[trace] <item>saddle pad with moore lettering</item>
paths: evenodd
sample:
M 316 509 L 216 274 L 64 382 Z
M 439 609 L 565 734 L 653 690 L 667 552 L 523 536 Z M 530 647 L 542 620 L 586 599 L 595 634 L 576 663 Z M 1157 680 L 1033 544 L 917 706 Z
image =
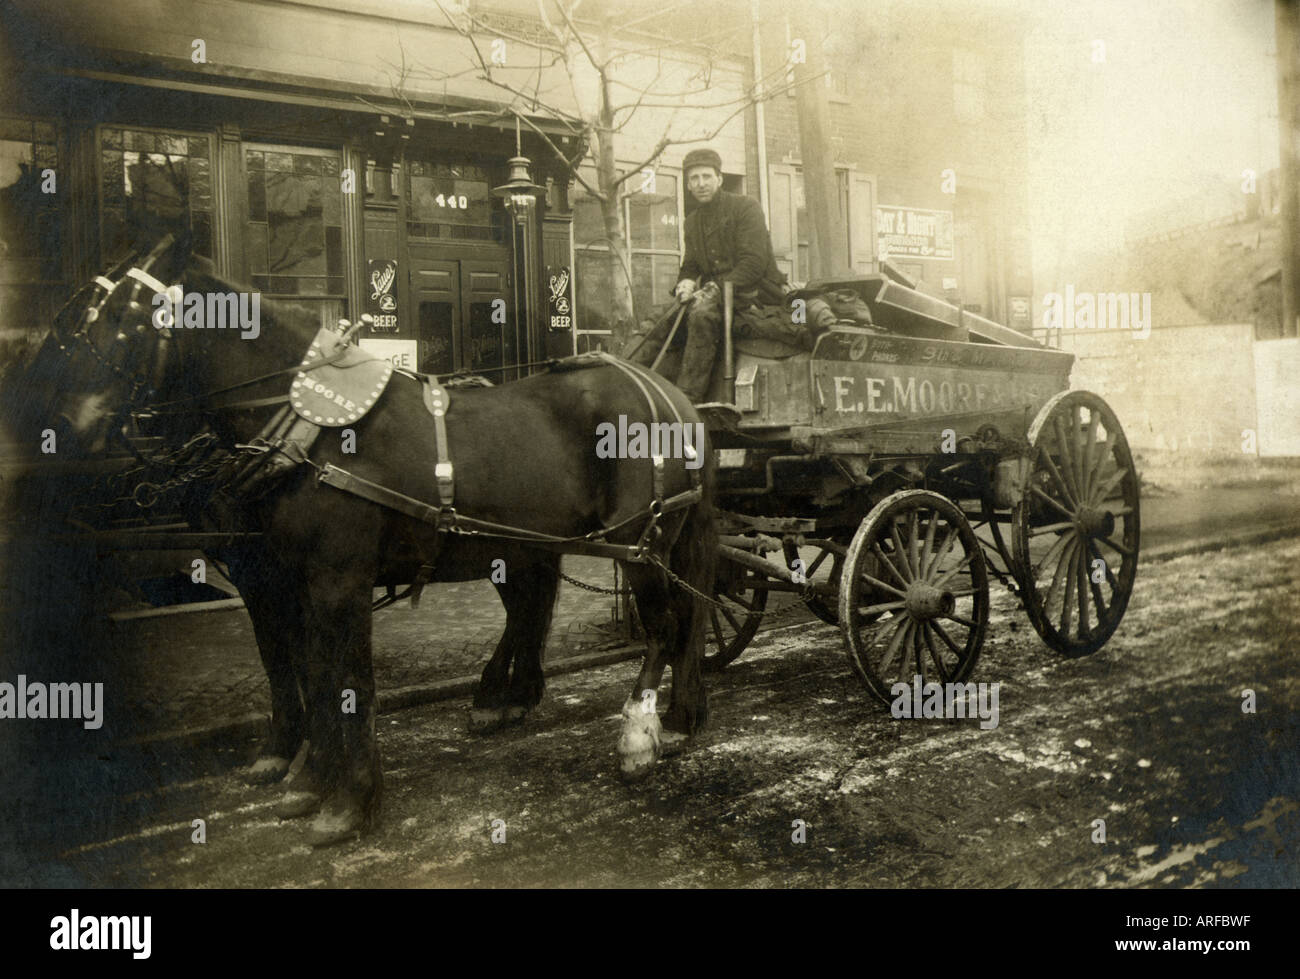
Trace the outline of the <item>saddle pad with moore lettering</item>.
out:
M 337 427 L 354 423 L 365 415 L 377 402 L 384 391 L 393 371 L 392 364 L 354 346 L 347 345 L 341 359 L 333 363 L 302 371 L 296 375 L 291 387 L 290 400 L 294 410 L 301 418 L 320 426 Z M 340 336 L 327 327 L 322 327 L 313 341 L 301 365 L 305 368 L 338 352 Z

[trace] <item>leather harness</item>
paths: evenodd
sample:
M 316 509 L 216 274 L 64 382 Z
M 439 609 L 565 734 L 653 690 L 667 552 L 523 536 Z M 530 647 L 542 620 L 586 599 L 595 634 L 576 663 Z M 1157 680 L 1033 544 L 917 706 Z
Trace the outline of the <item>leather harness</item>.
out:
M 653 497 L 646 509 L 578 537 L 563 537 L 461 515 L 455 509 L 455 476 L 445 423 L 451 402 L 449 391 L 432 376 L 402 371 L 421 383 L 424 402 L 432 417 L 435 431 L 437 506 L 372 482 L 333 464 L 318 465 L 309 454 L 323 427 L 341 427 L 358 421 L 382 399 L 394 369 L 390 364 L 348 343 L 348 336 L 322 326 L 299 365 L 255 377 L 225 388 L 147 409 L 153 415 L 186 414 L 205 404 L 210 411 L 282 406 L 249 444 L 237 446 L 218 476 L 219 492 L 235 505 L 250 503 L 269 492 L 283 477 L 305 463 L 315 468 L 320 482 L 435 526 L 438 532 L 499 538 L 550 550 L 636 562 L 648 562 L 663 533 L 658 524 L 664 516 L 698 503 L 704 497 L 699 467 L 689 468 L 691 488 L 665 499 L 666 471 L 664 455 L 651 456 Z M 84 341 L 102 365 L 125 377 L 122 368 L 101 356 L 85 330 L 96 320 L 120 284 L 129 278 L 134 284 L 129 306 L 143 313 L 137 297 L 142 287 L 172 297 L 181 287 L 165 285 L 148 271 L 171 240 L 169 236 L 156 246 L 141 267 L 130 267 L 118 281 L 97 275 L 92 284 L 103 294 L 86 309 L 73 339 Z M 603 365 L 614 366 L 633 382 L 648 406 L 652 425 L 659 424 L 661 400 L 678 426 L 685 423 L 659 378 L 644 368 L 597 351 L 550 362 L 551 371 L 568 371 Z M 288 394 L 212 405 L 212 398 L 290 373 L 294 375 Z M 157 388 L 172 339 L 171 325 L 160 328 L 148 378 L 136 377 L 129 404 L 149 379 Z M 646 523 L 634 545 L 608 544 L 607 537 L 643 519 Z M 435 570 L 431 560 L 424 561 L 409 593 L 414 604 Z M 68 354 L 68 344 L 60 339 L 59 349 Z M 699 450 L 684 445 L 687 454 Z
M 636 562 L 648 561 L 652 547 L 662 533 L 658 526 L 662 517 L 697 503 L 703 495 L 699 468 L 689 469 L 691 488 L 665 499 L 665 458 L 658 454 L 651 457 L 653 499 L 645 510 L 579 537 L 562 537 L 458 514 L 455 506 L 455 468 L 451 460 L 446 418 L 451 402 L 450 392 L 432 376 L 401 371 L 421 382 L 423 400 L 435 427 L 437 506 L 370 481 L 332 463 L 317 465 L 308 455 L 323 426 L 338 427 L 359 420 L 381 399 L 393 370 L 387 363 L 355 348 L 341 357 L 335 348 L 343 339 L 324 328 L 313 343 L 295 379 L 288 402 L 247 448 L 258 450 L 256 456 L 237 463 L 226 489 L 237 501 L 246 502 L 264 494 L 288 472 L 305 463 L 317 468 L 317 481 L 435 526 L 438 532 L 500 538 L 550 550 Z M 617 367 L 640 391 L 649 409 L 652 424 L 658 423 L 661 414 L 655 395 L 667 406 L 676 424 L 685 424 L 659 379 L 642 368 L 601 352 L 593 352 L 554 362 L 552 370 L 565 371 L 604 365 Z M 436 552 L 425 557 L 408 593 L 415 607 L 423 588 L 435 572 Z M 635 545 L 608 544 L 607 536 L 644 519 L 646 523 Z M 324 410 L 339 410 L 338 415 L 320 414 Z M 333 407 L 323 408 L 313 395 Z M 390 587 L 389 600 L 396 600 Z

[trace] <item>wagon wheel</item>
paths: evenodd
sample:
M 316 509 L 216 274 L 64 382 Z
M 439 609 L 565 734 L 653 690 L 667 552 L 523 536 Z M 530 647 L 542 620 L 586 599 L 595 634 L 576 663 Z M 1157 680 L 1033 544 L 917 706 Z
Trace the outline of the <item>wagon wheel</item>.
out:
M 714 590 L 714 599 L 721 605 L 709 607 L 710 621 L 706 631 L 706 644 L 703 660 L 704 670 L 712 672 L 721 670 L 737 658 L 749 644 L 761 624 L 768 597 L 768 590 L 745 586 L 754 575 L 737 573 L 734 578 L 729 579 L 720 575 Z
M 832 584 L 838 589 L 845 555 L 847 551 L 846 545 L 835 541 L 818 539 L 806 541 L 806 546 L 817 548 L 817 556 L 805 565 L 803 573 L 809 583 Z M 803 599 L 807 608 L 823 621 L 833 625 L 838 624 L 838 613 L 836 599 L 820 595 L 813 595 Z M 782 545 L 787 568 L 793 569 L 795 559 L 802 559 L 798 548 L 789 539 Z
M 1030 469 L 1024 495 L 1012 513 L 1012 545 L 1026 610 L 1035 629 L 1050 647 L 1068 656 L 1086 655 L 1100 648 L 1115 631 L 1126 610 L 1136 574 L 1139 543 L 1139 480 L 1127 441 L 1113 412 L 1101 398 L 1088 392 L 1072 391 L 1056 396 L 1044 406 L 1028 432 Z
M 945 497 L 928 490 L 906 490 L 887 497 L 870 512 L 857 531 L 845 557 L 846 575 L 839 594 L 840 622 L 853 670 L 879 700 L 892 702 L 891 686 L 899 681 L 910 685 L 918 673 L 924 682 L 962 682 L 971 674 L 979 655 L 987 625 L 989 600 L 986 564 L 979 540 L 961 510 Z

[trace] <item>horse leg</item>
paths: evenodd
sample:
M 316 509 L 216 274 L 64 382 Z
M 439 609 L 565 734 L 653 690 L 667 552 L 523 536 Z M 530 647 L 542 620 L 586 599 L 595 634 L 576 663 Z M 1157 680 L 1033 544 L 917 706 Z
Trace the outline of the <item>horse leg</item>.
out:
M 514 623 L 507 591 L 500 585 L 496 587 L 507 610 L 507 620 L 505 630 L 481 676 L 480 683 L 475 691 L 469 717 L 469 730 L 471 734 L 486 735 L 495 732 L 503 726 L 508 689 L 510 663 L 512 658 L 512 630 Z
M 300 654 L 303 660 L 299 665 L 306 715 L 307 750 L 303 765 L 286 779 L 284 794 L 273 810 L 281 819 L 297 818 L 317 812 L 338 779 L 338 761 L 342 752 L 341 730 L 336 718 L 341 709 L 336 693 L 341 687 L 328 663 L 322 661 L 321 644 L 314 629 L 308 629 Z
M 509 573 L 506 582 L 494 583 L 508 616 L 505 631 L 484 671 L 474 697 L 470 715 L 470 732 L 479 735 L 489 734 L 508 724 L 521 724 L 529 711 L 541 701 L 545 683 L 542 668 L 542 657 L 558 590 L 559 555 L 547 555 L 539 563 Z
M 322 721 L 312 729 L 314 737 L 318 727 L 338 754 L 327 760 L 329 774 L 320 811 L 310 828 L 309 843 L 319 846 L 358 836 L 372 825 L 381 810 L 382 774 L 375 730 L 377 707 L 371 650 L 371 582 L 374 576 L 328 568 L 315 575 L 312 581 L 313 651 L 322 670 L 314 685 Z
M 707 694 L 703 679 L 702 660 L 708 611 L 705 603 L 680 586 L 673 585 L 670 600 L 674 607 L 676 628 L 669 656 L 673 676 L 670 706 L 663 720 L 665 748 L 675 747 L 704 728 L 708 719 Z M 716 532 L 711 508 L 698 506 L 692 514 L 682 534 L 678 537 L 670 556 L 670 566 L 679 577 L 704 594 L 711 593 L 716 567 Z
M 510 615 L 520 620 L 508 696 L 506 719 L 508 723 L 520 723 L 541 700 L 544 692 L 543 656 L 559 589 L 560 555 L 554 554 L 520 572 L 517 583 L 516 600 L 507 606 Z
M 278 573 L 268 573 L 269 564 L 241 565 L 232 562 L 231 571 L 251 619 L 262 663 L 269 681 L 272 705 L 270 736 L 259 752 L 258 757 L 245 773 L 249 784 L 265 784 L 280 780 L 286 775 L 305 738 L 305 718 L 299 672 L 295 659 L 305 642 L 301 594 L 283 591 L 284 581 L 293 580 Z
M 661 753 L 661 726 L 657 711 L 657 690 L 667 663 L 666 648 L 676 630 L 675 613 L 668 599 L 666 584 L 659 570 L 638 564 L 624 564 L 626 577 L 636 597 L 637 609 L 647 637 L 647 651 L 640 671 L 622 711 L 622 726 L 618 747 L 620 758 L 620 774 L 626 783 L 642 779 L 651 772 Z

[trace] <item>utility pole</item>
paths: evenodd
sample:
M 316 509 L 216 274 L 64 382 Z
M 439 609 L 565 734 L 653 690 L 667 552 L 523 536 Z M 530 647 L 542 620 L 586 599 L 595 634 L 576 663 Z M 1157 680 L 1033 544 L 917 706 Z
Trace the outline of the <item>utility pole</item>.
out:
M 1278 66 L 1278 87 L 1282 325 L 1282 336 L 1289 337 L 1300 335 L 1300 245 L 1300 0 L 1275 0 L 1276 43 Z
M 795 36 L 805 41 L 806 61 L 794 67 L 802 168 L 807 213 L 810 223 L 811 278 L 821 278 L 848 274 L 847 247 L 847 227 L 841 213 L 831 146 L 824 57 L 821 48 L 824 31 L 816 24 L 821 12 L 819 6 L 810 1 L 790 7 Z

